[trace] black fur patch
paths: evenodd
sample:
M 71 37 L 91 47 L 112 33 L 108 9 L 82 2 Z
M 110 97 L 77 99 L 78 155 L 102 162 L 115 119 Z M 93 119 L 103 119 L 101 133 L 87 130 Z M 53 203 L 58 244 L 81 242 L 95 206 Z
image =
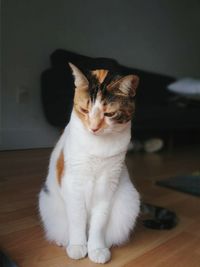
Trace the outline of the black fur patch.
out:
M 90 97 L 92 102 L 95 102 L 97 95 L 99 90 L 101 90 L 99 81 L 97 79 L 94 75 L 90 75 L 89 82 L 89 91 Z
M 96 77 L 90 72 L 86 75 L 89 82 L 89 91 L 90 97 L 92 102 L 95 102 L 98 92 L 101 91 L 102 95 L 102 98 L 106 100 L 108 102 L 114 101 L 114 99 L 115 95 L 109 92 L 108 93 L 107 87 L 110 83 L 115 81 L 119 79 L 121 76 L 111 73 L 113 72 L 108 72 L 108 73 L 103 82 L 104 83 L 100 83 Z

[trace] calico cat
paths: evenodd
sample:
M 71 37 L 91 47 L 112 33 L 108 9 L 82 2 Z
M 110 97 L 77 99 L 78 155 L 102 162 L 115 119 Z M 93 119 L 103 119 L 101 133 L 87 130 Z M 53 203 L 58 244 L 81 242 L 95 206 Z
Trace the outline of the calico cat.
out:
M 107 70 L 96 70 L 84 75 L 77 67 L 70 63 L 74 79 L 75 90 L 74 103 L 70 121 L 54 149 L 51 156 L 48 175 L 44 186 L 41 190 L 39 197 L 39 210 L 46 234 L 47 239 L 65 247 L 69 257 L 73 259 L 81 259 L 87 255 L 94 263 L 104 263 L 110 260 L 111 256 L 109 248 L 113 245 L 119 245 L 128 240 L 130 232 L 134 227 L 139 211 L 140 202 L 138 193 L 132 184 L 124 161 L 131 134 L 131 119 L 135 109 L 134 98 L 138 84 L 138 77 L 134 75 L 122 76 L 115 75 Z

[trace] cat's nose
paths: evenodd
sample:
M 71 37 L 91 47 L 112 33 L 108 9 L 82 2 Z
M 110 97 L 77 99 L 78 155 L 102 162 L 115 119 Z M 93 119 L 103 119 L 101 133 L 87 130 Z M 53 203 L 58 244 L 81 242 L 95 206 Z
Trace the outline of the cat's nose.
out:
M 98 128 L 92 128 L 91 131 L 95 133 L 96 132 L 99 130 L 99 126 Z

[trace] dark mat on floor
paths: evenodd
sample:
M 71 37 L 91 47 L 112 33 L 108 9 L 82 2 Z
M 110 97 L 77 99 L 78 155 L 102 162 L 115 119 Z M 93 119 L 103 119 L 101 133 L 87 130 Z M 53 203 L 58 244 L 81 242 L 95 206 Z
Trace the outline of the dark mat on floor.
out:
M 156 184 L 162 186 L 170 188 L 176 190 L 186 193 L 188 193 L 196 196 L 200 196 L 200 172 L 196 172 L 196 173 L 188 175 L 185 175 L 173 177 L 165 180 L 157 181 Z

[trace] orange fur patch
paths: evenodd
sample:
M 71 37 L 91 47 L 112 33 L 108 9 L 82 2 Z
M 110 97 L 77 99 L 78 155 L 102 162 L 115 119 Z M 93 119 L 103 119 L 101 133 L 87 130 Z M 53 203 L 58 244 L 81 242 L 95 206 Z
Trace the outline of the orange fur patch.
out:
M 74 109 L 76 113 L 86 127 L 87 125 L 87 121 L 86 121 L 87 116 L 82 111 L 81 113 L 81 108 L 88 110 L 90 106 L 89 103 L 89 95 L 87 89 L 78 88 L 77 90 L 76 88 L 74 99 Z
M 63 150 L 62 150 L 59 156 L 56 164 L 57 176 L 57 180 L 59 185 L 61 184 L 61 180 L 63 176 L 64 170 L 64 157 Z
M 92 74 L 96 76 L 96 77 L 100 83 L 104 83 L 103 82 L 106 77 L 108 73 L 108 70 L 100 69 L 102 70 L 98 70 L 92 71 Z

